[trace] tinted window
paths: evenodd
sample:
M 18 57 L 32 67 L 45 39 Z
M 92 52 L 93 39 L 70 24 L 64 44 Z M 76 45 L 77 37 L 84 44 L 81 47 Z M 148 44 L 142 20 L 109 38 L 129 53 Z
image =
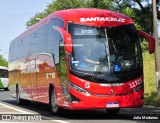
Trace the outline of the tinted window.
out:
M 8 78 L 8 70 L 6 70 L 0 69 L 0 78 Z
M 137 33 L 133 25 L 127 25 L 105 28 L 107 27 L 95 27 L 73 24 L 69 24 L 69 32 L 72 34 L 73 51 L 71 55 L 70 60 L 71 71 L 74 75 L 93 82 L 106 83 L 112 83 L 112 82 L 116 83 L 127 82 L 141 75 L 143 70 L 142 67 L 142 63 L 141 50 Z
M 63 39 L 62 41 L 60 41 L 59 51 L 60 55 L 60 59 L 59 57 L 60 61 L 59 59 L 60 63 L 59 61 L 60 65 L 60 75 L 67 76 L 67 72 L 66 61 L 66 55 L 63 43 Z
M 38 49 L 38 53 L 48 53 L 48 32 L 49 32 L 48 28 L 49 26 L 48 25 L 50 24 L 46 25 L 39 30 L 39 34 L 38 47 L 39 45 Z
M 14 57 L 14 49 L 15 43 L 10 43 L 9 54 L 9 62 L 13 61 Z
M 45 25 L 37 30 L 30 34 L 25 37 L 16 39 L 16 40 L 11 43 L 10 48 L 9 60 L 10 62 L 15 61 L 19 59 L 39 53 L 47 53 L 54 54 L 56 58 L 55 61 L 57 63 L 59 63 L 59 41 L 61 40 L 60 37 L 60 33 L 52 29 L 54 28 L 51 27 L 55 26 L 59 26 L 63 28 L 64 26 L 64 22 L 62 20 L 55 18 L 51 20 L 50 24 Z
M 42 27 L 30 34 L 25 37 L 16 39 L 15 41 L 11 42 L 9 53 L 10 53 L 9 56 L 9 60 L 10 62 L 15 61 L 19 59 L 25 58 L 25 57 L 40 53 L 48 53 L 48 33 L 49 29 L 48 31 L 49 24 L 47 25 L 46 25 Z
M 64 28 L 64 22 L 61 20 L 57 18 L 55 18 L 51 20 L 51 24 L 54 26 L 58 26 Z
M 38 44 L 39 32 L 39 30 L 38 30 L 32 33 L 32 39 L 29 45 L 30 45 L 30 55 L 36 54 L 39 47 L 37 44 Z
M 48 39 L 48 25 L 46 25 L 42 27 L 36 31 L 37 32 L 32 33 L 32 39 L 30 43 L 30 55 L 32 55 L 40 53 L 48 53 L 48 41 L 47 43 Z
M 53 29 L 53 25 L 54 24 L 50 23 L 49 28 L 48 43 L 48 53 L 52 54 L 53 56 L 54 54 L 55 64 L 58 64 L 59 62 L 59 43 L 62 39 L 60 32 L 58 32 L 54 27 Z

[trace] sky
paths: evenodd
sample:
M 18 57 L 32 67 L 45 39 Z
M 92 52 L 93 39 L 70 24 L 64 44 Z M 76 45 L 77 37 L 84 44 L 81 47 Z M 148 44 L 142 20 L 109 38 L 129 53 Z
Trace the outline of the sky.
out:
M 29 19 L 35 15 L 35 13 L 42 12 L 44 11 L 42 10 L 46 9 L 46 6 L 54 0 L 0 0 L 0 55 L 3 55 L 6 60 L 8 60 L 8 54 L 9 46 L 10 42 L 14 39 L 20 34 L 24 31 L 26 30 L 26 23 Z
M 46 6 L 54 0 L 0 0 L 0 55 L 4 55 L 3 56 L 7 61 L 8 59 L 8 53 L 10 41 L 11 41 L 14 39 L 24 31 L 26 30 L 26 23 L 29 19 L 35 15 L 35 13 L 42 12 L 45 8 L 46 10 Z M 160 25 L 158 29 L 159 34 L 160 36 Z

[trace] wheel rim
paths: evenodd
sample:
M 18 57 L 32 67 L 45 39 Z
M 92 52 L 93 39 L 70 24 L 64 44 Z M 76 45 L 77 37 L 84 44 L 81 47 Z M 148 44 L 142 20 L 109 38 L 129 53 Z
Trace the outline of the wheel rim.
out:
M 56 98 L 56 96 L 53 89 L 52 93 L 51 100 L 52 111 L 55 112 L 57 112 L 58 108 Z

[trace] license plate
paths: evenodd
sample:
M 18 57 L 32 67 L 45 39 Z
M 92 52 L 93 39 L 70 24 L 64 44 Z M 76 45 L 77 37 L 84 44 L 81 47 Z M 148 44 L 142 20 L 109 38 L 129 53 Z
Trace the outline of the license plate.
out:
M 107 108 L 112 108 L 119 107 L 119 103 L 117 102 L 108 102 L 106 105 Z

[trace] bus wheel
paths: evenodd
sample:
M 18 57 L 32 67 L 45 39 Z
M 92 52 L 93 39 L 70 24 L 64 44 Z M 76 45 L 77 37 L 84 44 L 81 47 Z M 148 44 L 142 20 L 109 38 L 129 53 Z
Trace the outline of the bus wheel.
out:
M 16 91 L 16 100 L 18 105 L 20 105 L 24 102 L 23 101 L 20 97 L 19 88 L 17 86 Z
M 61 110 L 59 106 L 57 104 L 56 98 L 56 94 L 53 88 L 51 94 L 51 99 L 50 104 L 51 102 L 51 108 L 53 113 L 56 114 L 60 113 L 60 109 Z
M 106 109 L 106 110 L 108 114 L 112 114 L 115 115 L 119 113 L 120 109 Z

